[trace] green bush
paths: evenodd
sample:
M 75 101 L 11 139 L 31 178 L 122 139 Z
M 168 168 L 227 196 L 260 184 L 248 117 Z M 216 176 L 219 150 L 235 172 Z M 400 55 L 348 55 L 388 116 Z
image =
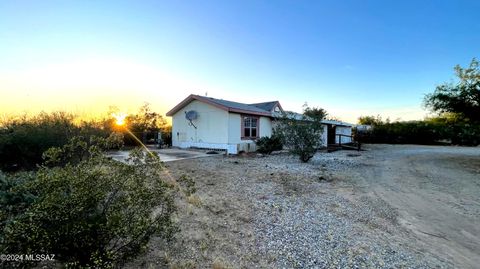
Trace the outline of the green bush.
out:
M 33 192 L 22 189 L 23 185 L 31 181 L 35 178 L 35 174 L 30 172 L 23 172 L 8 176 L 0 171 L 0 203 L 1 207 L 0 212 L 0 227 L 4 227 L 8 220 L 22 213 L 35 201 L 37 197 Z M 0 243 L 3 242 L 3 233 L 0 233 Z
M 61 160 L 64 166 L 47 167 L 42 165 L 36 172 L 20 173 L 15 176 L 0 175 L 0 211 L 1 221 L 0 253 L 38 253 L 55 254 L 55 258 L 66 267 L 84 267 L 107 268 L 118 267 L 124 262 L 142 253 L 151 237 L 156 235 L 169 240 L 176 230 L 171 218 L 175 210 L 172 187 L 162 180 L 163 165 L 155 154 L 146 154 L 141 151 L 133 151 L 130 158 L 129 165 L 112 160 L 103 155 L 98 144 L 109 144 L 106 140 L 86 147 L 89 154 L 84 158 L 74 158 L 74 161 L 63 163 L 71 157 L 79 148 L 84 149 L 85 144 L 77 139 L 62 148 L 45 152 L 46 163 L 54 164 Z M 9 264 L 8 265 L 30 266 L 35 264 Z
M 321 123 L 321 117 L 313 118 L 309 116 L 292 113 L 286 113 L 281 117 L 277 119 L 277 125 L 275 131 L 281 138 L 283 145 L 287 147 L 291 153 L 298 155 L 302 162 L 308 162 L 314 155 L 322 143 L 323 126 Z M 304 111 L 309 111 L 307 106 Z
M 61 112 L 56 112 L 51 114 L 43 113 L 33 117 L 24 117 L 17 119 L 11 119 L 0 124 L 0 169 L 6 171 L 29 170 L 36 169 L 38 165 L 42 162 L 42 156 L 43 152 L 52 147 L 60 147 L 68 143 L 69 139 L 79 135 L 87 137 L 94 136 L 107 137 L 111 131 L 102 128 L 99 124 L 92 122 L 83 122 L 79 124 L 74 124 L 74 116 L 70 114 Z
M 171 145 L 171 135 L 164 135 L 162 130 L 166 128 L 167 123 L 161 114 L 153 111 L 148 103 L 146 103 L 140 107 L 137 113 L 128 115 L 125 119 L 125 126 L 120 128 L 120 129 L 127 128 L 135 137 L 131 135 L 125 135 L 124 140 L 125 145 L 130 146 L 141 146 L 140 142 L 146 144 L 157 139 L 159 132 L 165 145 Z M 171 131 L 167 133 L 171 134 Z
M 380 143 L 403 144 L 418 144 L 431 145 L 449 143 L 457 145 L 464 145 L 475 146 L 480 144 L 480 125 L 471 123 L 467 121 L 462 120 L 451 115 L 438 117 L 428 119 L 421 121 L 397 122 L 377 122 L 369 131 L 362 131 L 356 130 L 354 133 L 356 140 L 365 143 Z
M 472 146 L 476 146 L 480 145 L 480 124 L 457 124 L 452 126 L 451 127 L 451 138 L 452 144 L 461 145 Z
M 195 193 L 197 189 L 196 188 L 195 182 L 194 179 L 185 174 L 184 174 L 180 176 L 180 178 L 176 181 L 178 182 L 183 193 L 187 196 L 189 196 Z
M 273 151 L 282 150 L 283 148 L 282 140 L 280 136 L 275 134 L 270 137 L 265 136 L 260 138 L 255 141 L 257 147 L 257 151 L 260 153 L 265 154 L 271 154 Z
M 424 103 L 425 107 L 431 109 L 431 111 L 439 113 L 453 113 L 467 120 L 480 124 L 480 62 L 474 58 L 468 67 L 464 68 L 458 65 L 454 68 L 457 78 L 455 81 L 442 84 L 437 86 L 434 92 L 425 96 Z
M 52 147 L 61 147 L 67 143 L 73 136 L 80 136 L 88 138 L 93 137 L 108 137 L 112 132 L 123 133 L 123 141 L 126 146 L 140 146 L 139 140 L 146 143 L 157 138 L 157 133 L 164 130 L 161 135 L 165 145 L 171 145 L 171 127 L 166 126 L 166 122 L 160 114 L 152 111 L 147 103 L 139 109 L 137 114 L 128 115 L 125 120 L 125 126 L 115 126 L 115 120 L 111 115 L 101 120 L 78 121 L 73 114 L 63 112 L 43 113 L 30 117 L 25 116 L 18 118 L 12 118 L 0 123 L 0 169 L 4 171 L 35 170 L 42 161 L 42 156 L 43 152 Z
M 101 151 L 112 149 L 121 148 L 123 145 L 123 134 L 117 133 L 112 133 L 109 137 L 105 138 L 94 136 L 88 138 L 81 136 L 74 136 L 67 144 L 62 147 L 54 147 L 50 148 L 43 153 L 42 157 L 44 160 L 44 165 L 49 167 L 56 166 L 64 166 L 67 164 L 76 164 L 91 157 Z

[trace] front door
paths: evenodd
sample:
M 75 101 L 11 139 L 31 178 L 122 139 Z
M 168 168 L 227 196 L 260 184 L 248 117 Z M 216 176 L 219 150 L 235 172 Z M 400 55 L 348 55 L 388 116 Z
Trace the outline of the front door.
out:
M 328 145 L 329 144 L 334 144 L 336 143 L 335 139 L 336 133 L 336 126 L 334 125 L 328 125 L 327 132 Z

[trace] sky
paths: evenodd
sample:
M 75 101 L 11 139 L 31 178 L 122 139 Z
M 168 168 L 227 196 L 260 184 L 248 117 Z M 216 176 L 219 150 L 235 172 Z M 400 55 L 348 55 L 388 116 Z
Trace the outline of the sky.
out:
M 429 113 L 422 106 L 423 95 L 433 92 L 437 85 L 454 80 L 454 65 L 467 66 L 474 57 L 480 58 L 480 21 L 478 17 L 480 1 L 444 0 L 400 1 L 383 0 L 375 1 L 283 1 L 277 0 L 255 1 L 7 1 L 0 0 L 0 114 L 4 117 L 62 110 L 74 113 L 82 117 L 104 116 L 112 105 L 127 113 L 133 113 L 145 102 L 150 103 L 152 109 L 163 114 L 192 93 L 233 101 L 249 103 L 278 100 L 284 109 L 301 112 L 303 104 L 326 109 L 330 116 L 356 124 L 358 116 L 377 115 L 394 120 L 408 120 L 421 119 Z

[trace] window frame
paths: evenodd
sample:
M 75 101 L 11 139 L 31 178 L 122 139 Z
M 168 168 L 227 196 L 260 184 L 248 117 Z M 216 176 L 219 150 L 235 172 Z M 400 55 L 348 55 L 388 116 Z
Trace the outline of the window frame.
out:
M 254 140 L 259 138 L 260 128 L 260 118 L 259 116 L 244 114 L 242 114 L 241 117 L 241 140 Z M 257 124 L 256 127 L 251 127 L 251 125 L 250 123 L 250 127 L 245 127 L 245 118 L 256 119 Z M 250 130 L 250 136 L 245 136 L 245 129 L 246 129 L 249 128 Z M 251 131 L 252 129 L 256 129 L 256 136 L 253 136 L 251 135 Z

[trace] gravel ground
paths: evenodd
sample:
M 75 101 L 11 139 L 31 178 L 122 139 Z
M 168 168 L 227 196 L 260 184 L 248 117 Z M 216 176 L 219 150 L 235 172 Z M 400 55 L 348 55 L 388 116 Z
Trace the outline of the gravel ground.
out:
M 353 171 L 359 172 L 374 165 L 378 157 L 375 149 L 368 152 L 341 151 L 332 153 L 319 152 L 309 163 L 301 163 L 296 157 L 283 153 L 263 157 L 255 155 L 228 157 L 222 156 L 174 162 L 167 165 L 171 175 L 176 178 L 183 174 L 189 175 L 196 183 L 195 199 L 178 198 L 179 211 L 176 219 L 181 230 L 174 242 L 166 244 L 154 239 L 147 254 L 126 267 L 162 268 L 275 268 L 456 268 L 454 261 L 429 250 L 427 245 L 418 243 L 418 238 L 400 223 L 399 210 L 364 188 L 371 188 L 362 180 L 355 180 Z
M 377 214 L 371 207 L 364 207 L 360 209 L 340 197 L 327 195 L 322 200 L 320 205 L 317 197 L 305 198 L 299 201 L 296 197 L 286 198 L 277 197 L 258 206 L 258 220 L 256 224 L 257 246 L 260 254 L 270 260 L 272 267 L 280 268 L 423 268 L 440 267 L 441 263 L 433 260 L 427 261 L 421 255 L 417 255 L 388 240 L 388 235 L 380 234 L 373 227 L 372 231 L 364 231 L 364 224 L 376 224 L 370 220 Z M 338 206 L 340 214 L 332 212 L 331 205 Z M 359 229 L 358 222 L 364 222 Z
M 389 241 L 388 232 L 396 229 L 397 211 L 380 201 L 364 197 L 356 204 L 326 189 L 334 187 L 325 181 L 336 180 L 340 184 L 334 177 L 336 171 L 343 171 L 360 165 L 358 154 L 350 152 L 337 152 L 335 153 L 320 153 L 308 164 L 297 163 L 295 157 L 281 155 L 263 159 L 260 163 L 264 162 L 277 171 L 287 171 L 301 177 L 309 178 L 313 180 L 303 182 L 297 178 L 283 178 L 280 183 L 284 185 L 284 193 L 276 193 L 276 184 L 271 182 L 248 186 L 245 191 L 259 194 L 272 193 L 255 204 L 255 223 L 256 247 L 261 255 L 271 262 L 269 266 L 277 268 L 432 268 L 446 266 L 432 256 L 427 259 L 420 255 Z

